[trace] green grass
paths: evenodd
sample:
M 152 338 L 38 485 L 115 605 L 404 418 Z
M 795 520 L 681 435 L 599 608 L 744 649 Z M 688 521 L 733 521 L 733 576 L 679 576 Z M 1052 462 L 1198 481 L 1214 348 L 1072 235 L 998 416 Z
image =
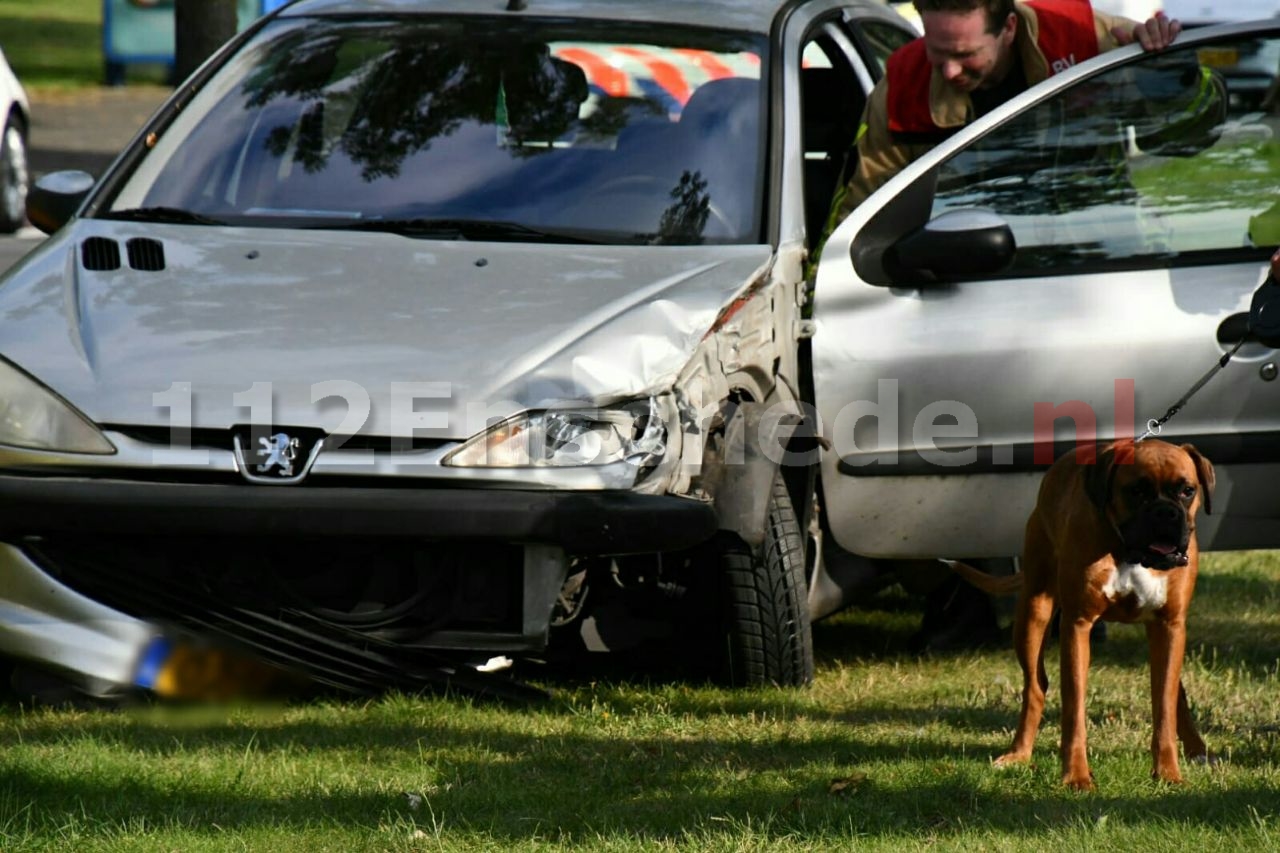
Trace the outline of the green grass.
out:
M 28 89 L 51 88 L 73 88 L 101 84 L 103 79 L 102 23 L 102 0 L 0 0 L 0 45 L 18 77 Z
M 9 63 L 28 91 L 55 90 L 72 90 L 102 85 L 104 81 L 103 28 L 103 0 L 0 0 L 0 45 Z M 129 67 L 128 82 L 164 82 L 165 68 L 141 65 Z
M 1115 625 L 1094 653 L 1089 700 L 1091 758 L 1100 790 L 1083 796 L 1061 788 L 1056 757 L 1058 696 L 1053 689 L 1034 767 L 997 771 L 989 760 L 1008 745 L 1018 706 L 1019 675 L 1010 649 L 917 659 L 902 650 L 920 615 L 900 590 L 816 626 L 819 672 L 811 689 L 733 692 L 696 684 L 632 681 L 548 682 L 554 700 L 542 708 L 515 709 L 454 698 L 393 696 L 370 702 L 319 702 L 275 709 L 149 709 L 121 712 L 0 708 L 0 850 L 443 850 L 524 849 L 789 851 L 808 850 L 1268 850 L 1280 848 L 1280 552 L 1208 556 L 1193 607 L 1185 683 L 1218 766 L 1185 766 L 1186 784 L 1173 788 L 1149 780 L 1150 703 L 1142 628 Z

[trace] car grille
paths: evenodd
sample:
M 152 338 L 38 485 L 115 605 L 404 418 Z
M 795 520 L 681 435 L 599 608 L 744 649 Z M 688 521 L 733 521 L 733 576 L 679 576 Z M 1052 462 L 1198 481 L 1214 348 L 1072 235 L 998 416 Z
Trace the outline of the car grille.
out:
M 433 439 L 419 436 L 405 437 L 370 436 L 360 435 L 338 436 L 326 435 L 326 443 L 341 444 L 342 449 L 354 451 L 372 451 L 382 454 L 431 450 L 456 442 L 452 440 Z M 123 434 L 136 441 L 157 446 L 168 446 L 174 441 L 173 432 L 169 427 L 156 427 L 106 423 L 100 425 L 105 429 Z M 231 451 L 233 444 L 233 431 L 220 429 L 192 429 L 186 439 L 190 447 Z M 308 429 L 284 425 L 284 429 L 299 432 Z
M 163 246 L 159 241 L 148 238 L 133 238 L 126 241 L 126 249 L 130 268 L 141 271 L 161 271 L 165 269 L 165 258 Z
M 84 269 L 92 271 L 110 271 L 119 269 L 121 265 L 121 258 L 118 244 L 114 240 L 100 237 L 90 237 L 81 244 L 81 258 Z
M 81 243 L 81 263 L 86 270 L 100 272 L 114 271 L 121 268 L 121 256 L 119 243 L 111 238 L 94 236 L 86 239 Z M 129 266 L 135 270 L 147 272 L 156 272 L 164 270 L 166 265 L 163 244 L 153 238 L 133 238 L 126 241 L 125 247 Z
M 247 538 L 198 539 L 155 537 L 142 541 L 68 537 L 23 546 L 44 569 L 70 587 L 127 614 L 176 632 L 226 641 L 248 649 L 268 663 L 303 673 L 315 681 L 347 692 L 370 693 L 390 689 L 418 690 L 440 683 L 484 693 L 532 690 L 461 667 L 457 649 L 484 644 L 476 638 L 519 638 L 522 626 L 523 548 L 504 544 L 329 540 L 300 543 Z

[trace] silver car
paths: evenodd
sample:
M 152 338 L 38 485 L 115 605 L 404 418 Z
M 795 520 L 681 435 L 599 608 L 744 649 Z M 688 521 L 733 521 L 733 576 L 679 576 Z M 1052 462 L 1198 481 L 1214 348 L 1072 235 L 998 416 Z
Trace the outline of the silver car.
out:
M 29 172 L 27 156 L 27 143 L 30 125 L 30 107 L 26 92 L 8 64 L 4 54 L 0 50 L 0 115 L 4 123 L 0 126 L 0 233 L 14 233 L 26 222 L 25 203 L 29 182 Z
M 1280 114 L 1242 107 L 1225 79 L 1200 57 L 1244 43 L 1280 44 L 1280 20 L 1185 30 L 1170 50 L 1148 55 L 1131 46 L 1065 70 L 952 137 L 891 180 L 840 224 L 827 244 L 816 276 L 814 362 L 817 406 L 833 449 L 820 467 L 829 529 L 843 549 L 879 557 L 1016 554 L 1044 464 L 1059 454 L 1109 438 L 1152 434 L 1197 445 L 1218 467 L 1218 492 L 1198 534 L 1203 549 L 1275 548 L 1280 542 L 1280 496 L 1273 467 L 1280 461 L 1280 392 L 1274 339 L 1249 335 L 1252 296 L 1269 275 L 1268 261 L 1280 242 Z
M 30 219 L 53 236 L 0 283 L 0 400 L 0 652 L 99 694 L 135 687 L 182 691 L 191 649 L 224 648 L 353 692 L 445 682 L 485 692 L 516 689 L 492 670 L 504 660 L 606 651 L 683 664 L 739 684 L 805 684 L 813 675 L 812 622 L 850 603 L 885 566 L 924 556 L 1015 556 L 1035 482 L 1067 413 L 1102 439 L 1160 414 L 1247 329 L 1248 298 L 1263 276 L 1278 184 L 1270 115 L 1234 115 L 1192 53 L 1119 51 L 1061 74 L 948 141 L 871 197 L 833 232 L 814 270 L 833 192 L 847 172 L 862 104 L 889 54 L 916 31 L 884 4 L 854 0 L 689 3 L 520 0 L 481 9 L 465 0 L 302 0 L 258 22 L 180 88 L 99 181 L 77 172 L 46 176 L 31 194 Z M 1276 455 L 1272 349 L 1252 342 L 1164 430 L 1193 438 L 1219 463 L 1224 487 L 1203 540 L 1216 547 L 1280 545 L 1280 496 L 1259 492 Z M 1196 33 L 1187 50 L 1241 37 L 1278 39 L 1276 32 L 1240 28 Z

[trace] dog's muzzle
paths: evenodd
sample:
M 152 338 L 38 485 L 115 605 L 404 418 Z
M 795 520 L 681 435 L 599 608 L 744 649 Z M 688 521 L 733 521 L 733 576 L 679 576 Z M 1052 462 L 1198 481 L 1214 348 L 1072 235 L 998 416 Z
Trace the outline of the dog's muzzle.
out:
M 1190 530 L 1184 509 L 1172 501 L 1161 500 L 1144 506 L 1135 516 L 1121 524 L 1117 528 L 1123 543 L 1123 559 L 1125 563 L 1140 564 L 1150 569 L 1165 570 L 1184 567 L 1189 563 Z

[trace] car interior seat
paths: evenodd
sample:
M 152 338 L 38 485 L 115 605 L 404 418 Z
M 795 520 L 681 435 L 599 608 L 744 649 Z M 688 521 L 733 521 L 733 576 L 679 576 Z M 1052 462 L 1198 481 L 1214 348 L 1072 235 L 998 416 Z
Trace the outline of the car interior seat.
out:
M 835 193 L 851 173 L 857 154 L 854 144 L 865 100 L 858 87 L 845 80 L 837 69 L 828 67 L 806 67 L 801 70 L 801 98 L 804 159 L 804 184 L 806 229 L 811 249 L 822 238 Z
M 729 77 L 709 81 L 695 90 L 685 105 L 677 125 L 686 155 L 686 169 L 705 181 L 705 192 L 718 214 L 724 237 L 742 238 L 753 233 L 758 225 L 755 215 L 759 206 L 755 202 L 764 191 L 765 171 L 761 137 L 762 121 L 761 81 L 753 78 Z
M 679 123 L 685 134 L 695 133 L 704 138 L 711 137 L 724 142 L 747 141 L 758 132 L 760 115 L 758 95 L 761 83 L 758 79 L 739 77 L 728 77 L 710 81 L 696 88 L 682 110 Z

